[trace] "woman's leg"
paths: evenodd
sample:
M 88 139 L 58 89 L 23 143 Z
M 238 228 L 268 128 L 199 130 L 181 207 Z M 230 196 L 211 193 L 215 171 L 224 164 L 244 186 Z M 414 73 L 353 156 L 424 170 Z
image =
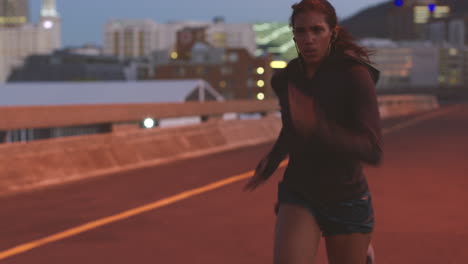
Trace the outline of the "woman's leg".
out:
M 366 264 L 373 264 L 377 263 L 375 261 L 375 255 L 374 250 L 372 245 L 372 241 L 369 245 L 367 252 L 367 256 L 366 260 L 367 260 Z
M 281 203 L 277 216 L 275 232 L 274 257 L 274 264 L 309 264 L 314 263 L 317 250 L 320 241 L 321 231 L 316 221 L 310 212 L 305 208 L 298 205 L 286 203 Z
M 326 245 L 328 258 L 330 264 L 366 264 L 367 253 L 371 238 L 371 233 L 350 233 L 352 234 L 337 235 L 329 236 L 325 238 Z

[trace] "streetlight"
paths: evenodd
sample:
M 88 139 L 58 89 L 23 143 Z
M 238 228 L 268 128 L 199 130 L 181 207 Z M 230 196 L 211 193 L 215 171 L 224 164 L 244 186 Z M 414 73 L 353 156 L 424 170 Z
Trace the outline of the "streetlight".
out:
M 146 118 L 145 120 L 144 118 L 143 125 L 144 127 L 148 129 L 153 128 L 155 126 L 155 122 L 154 119 L 150 118 Z

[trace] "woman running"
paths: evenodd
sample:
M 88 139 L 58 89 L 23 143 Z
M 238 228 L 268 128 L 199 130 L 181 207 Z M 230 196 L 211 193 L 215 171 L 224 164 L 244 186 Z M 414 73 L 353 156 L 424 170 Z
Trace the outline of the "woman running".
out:
M 313 263 L 321 236 L 325 239 L 329 264 L 357 264 L 372 263 L 370 242 L 374 224 L 374 215 L 370 191 L 362 168 L 363 164 L 378 166 L 382 156 L 382 142 L 379 113 L 375 85 L 379 76 L 378 70 L 370 66 L 368 50 L 355 43 L 351 35 L 344 29 L 339 27 L 334 7 L 327 0 L 304 0 L 293 5 L 290 22 L 299 57 L 291 61 L 285 69 L 276 73 L 270 82 L 279 100 L 283 125 L 279 136 L 270 152 L 260 161 L 253 176 L 245 186 L 246 190 L 253 190 L 269 178 L 285 158 L 289 155 L 289 162 L 282 180 L 278 186 L 278 201 L 275 207 L 277 218 L 275 230 L 274 264 L 292 264 Z

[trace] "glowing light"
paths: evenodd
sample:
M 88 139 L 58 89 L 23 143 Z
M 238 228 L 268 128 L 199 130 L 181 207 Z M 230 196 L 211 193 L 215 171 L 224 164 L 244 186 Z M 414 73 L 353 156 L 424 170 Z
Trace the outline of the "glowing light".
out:
M 429 4 L 428 6 L 429 10 L 431 13 L 435 11 L 436 7 L 436 4 Z
M 257 95 L 257 99 L 260 100 L 264 100 L 265 96 L 263 93 L 258 93 Z
M 268 44 L 270 42 L 280 37 L 284 34 L 287 34 L 291 32 L 291 30 L 288 25 L 285 25 L 281 27 L 276 29 L 268 35 L 262 38 L 258 37 L 256 39 L 257 44 L 262 45 Z
M 264 73 L 265 71 L 263 67 L 258 67 L 257 69 L 257 73 L 260 75 Z
M 178 57 L 178 53 L 174 51 L 173 52 L 172 51 L 170 55 L 172 59 L 177 59 Z
M 415 6 L 414 9 L 414 22 L 417 24 L 423 24 L 427 23 L 430 17 L 431 17 L 431 13 L 429 11 L 426 6 Z
M 49 20 L 43 22 L 43 27 L 46 29 L 51 29 L 53 26 L 53 22 Z
M 155 121 L 151 118 L 146 118 L 143 123 L 144 127 L 147 128 L 153 128 L 155 124 Z
M 265 83 L 263 80 L 258 80 L 257 82 L 257 86 L 260 87 L 264 87 Z
M 450 7 L 448 6 L 436 6 L 434 13 L 434 17 L 437 18 L 441 18 L 449 16 L 450 12 Z
M 26 17 L 22 16 L 18 17 L 10 17 L 0 16 L 0 24 L 19 24 L 26 23 L 27 20 Z
M 281 68 L 285 68 L 287 65 L 288 64 L 284 61 L 273 61 L 270 63 L 270 67 L 273 68 L 279 69 Z
M 394 3 L 395 6 L 399 7 L 403 6 L 404 2 L 403 0 L 395 0 Z
M 451 48 L 449 49 L 449 53 L 451 56 L 455 56 L 459 54 L 458 53 L 457 49 L 453 48 Z

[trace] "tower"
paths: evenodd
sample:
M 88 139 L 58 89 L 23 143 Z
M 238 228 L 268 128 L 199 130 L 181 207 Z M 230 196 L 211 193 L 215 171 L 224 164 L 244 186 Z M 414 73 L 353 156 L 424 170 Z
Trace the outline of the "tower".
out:
M 55 50 L 61 48 L 61 25 L 59 16 L 56 9 L 55 0 L 42 0 L 41 16 L 37 24 L 27 23 L 28 7 L 28 0 L 0 0 L 0 82 L 5 81 L 13 68 L 20 66 L 23 62 L 25 58 L 33 54 L 50 54 Z
M 59 18 L 59 15 L 56 9 L 56 1 L 54 0 L 43 0 L 42 3 L 41 13 L 41 17 Z
M 61 25 L 59 15 L 57 11 L 56 4 L 56 0 L 42 0 L 42 5 L 40 13 L 41 15 L 39 22 L 40 30 L 44 32 L 44 34 L 40 34 L 41 36 L 39 41 L 39 45 L 43 45 L 46 47 L 52 47 L 59 48 L 61 45 Z

